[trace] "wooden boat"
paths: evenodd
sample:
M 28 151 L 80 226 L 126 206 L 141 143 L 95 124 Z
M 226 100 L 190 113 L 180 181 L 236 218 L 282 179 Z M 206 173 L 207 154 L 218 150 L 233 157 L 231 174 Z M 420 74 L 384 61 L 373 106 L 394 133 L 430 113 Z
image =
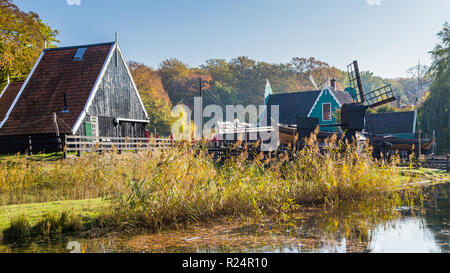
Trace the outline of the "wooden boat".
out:
M 290 145 L 292 146 L 297 144 L 298 140 L 297 128 L 295 127 L 280 125 L 279 128 L 279 135 L 280 143 L 286 145 Z M 332 136 L 336 135 L 337 139 L 342 137 L 342 133 L 319 131 L 319 132 L 316 137 L 319 143 L 323 142 L 327 139 L 332 137 Z
M 385 150 L 402 151 L 406 151 L 410 152 L 414 150 L 417 150 L 420 145 L 422 151 L 425 152 L 429 151 L 432 147 L 435 141 L 431 139 L 421 139 L 419 144 L 419 139 L 412 139 L 400 138 L 393 136 L 372 136 L 365 134 L 358 134 L 358 140 L 369 140 L 376 150 L 380 151 Z M 279 133 L 280 143 L 289 146 L 293 146 L 298 143 L 297 132 L 297 128 L 292 126 L 279 125 Z M 338 133 L 321 131 L 317 134 L 317 139 L 319 143 L 323 142 L 334 135 L 338 138 L 342 138 L 342 133 Z
M 409 151 L 418 150 L 419 146 L 423 152 L 429 151 L 432 147 L 435 142 L 433 139 L 420 139 L 420 143 L 418 139 L 410 139 L 400 138 L 393 136 L 375 136 L 370 138 L 374 146 L 379 146 L 380 148 L 384 148 L 389 150 L 400 151 Z

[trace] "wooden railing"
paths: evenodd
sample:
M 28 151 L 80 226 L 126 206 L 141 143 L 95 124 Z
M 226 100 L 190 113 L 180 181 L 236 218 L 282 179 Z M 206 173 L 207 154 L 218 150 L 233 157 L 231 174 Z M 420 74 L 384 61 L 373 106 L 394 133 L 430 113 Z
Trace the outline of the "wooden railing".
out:
M 436 169 L 445 170 L 450 173 L 450 154 L 446 154 L 448 155 L 438 156 L 435 155 L 431 156 L 425 156 L 420 159 L 420 160 L 416 158 L 403 160 L 401 162 L 398 166 L 407 167 L 412 166 L 417 168 L 419 167 L 432 169 Z
M 164 150 L 175 144 L 173 140 L 160 138 L 159 139 L 151 138 L 135 138 L 103 137 L 70 136 L 65 135 L 65 140 L 64 155 L 66 156 L 71 153 L 77 153 L 79 156 L 81 153 L 92 152 L 111 152 L 115 151 L 119 152 L 130 151 L 157 150 Z
M 448 173 L 450 170 L 450 154 L 445 155 L 447 156 L 436 156 L 426 157 L 425 163 L 424 161 L 422 165 L 422 166 L 428 168 L 432 168 L 446 170 Z
M 230 128 L 224 127 L 219 129 L 219 133 L 222 134 L 239 134 L 246 133 L 244 134 L 255 133 L 260 133 L 264 132 L 265 133 L 274 131 L 274 128 L 270 126 L 271 127 L 252 127 L 234 128 Z

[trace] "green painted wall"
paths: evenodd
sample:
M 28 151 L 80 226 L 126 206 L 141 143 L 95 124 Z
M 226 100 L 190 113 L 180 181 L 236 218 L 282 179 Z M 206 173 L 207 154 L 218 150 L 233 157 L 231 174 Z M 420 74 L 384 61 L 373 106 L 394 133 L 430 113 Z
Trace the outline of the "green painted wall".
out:
M 314 117 L 319 118 L 319 124 L 322 125 L 326 125 L 335 124 L 339 122 L 335 119 L 334 114 L 337 110 L 340 110 L 340 107 L 338 103 L 334 98 L 330 91 L 326 88 L 322 93 L 318 100 L 317 104 L 314 107 L 310 115 L 310 117 Z M 331 105 L 331 121 L 323 121 L 322 105 L 326 103 L 330 103 Z M 330 131 L 335 132 L 339 130 L 338 128 L 334 127 L 324 127 L 320 129 L 323 131 Z

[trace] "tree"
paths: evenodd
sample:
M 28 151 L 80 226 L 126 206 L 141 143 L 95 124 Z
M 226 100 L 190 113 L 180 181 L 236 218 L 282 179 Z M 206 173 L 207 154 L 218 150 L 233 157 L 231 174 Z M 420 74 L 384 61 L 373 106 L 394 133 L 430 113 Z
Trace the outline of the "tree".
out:
M 194 98 L 200 96 L 200 76 L 202 83 L 202 89 L 205 90 L 209 89 L 209 82 L 211 81 L 211 77 L 207 74 L 201 73 L 195 70 L 191 70 L 188 76 L 184 78 L 177 78 L 174 83 L 172 91 L 174 95 L 171 100 L 177 103 L 182 103 L 193 109 L 194 103 Z
M 401 112 L 401 110 L 397 108 L 393 107 L 389 105 L 383 105 L 373 109 L 368 109 L 367 111 L 372 114 L 377 113 L 386 113 Z
M 167 59 L 162 61 L 159 68 L 158 72 L 161 78 L 164 88 L 167 92 L 171 100 L 175 104 L 179 102 L 177 98 L 178 95 L 174 89 L 176 81 L 184 79 L 190 74 L 190 70 L 187 65 L 177 59 L 173 58 L 171 59 Z
M 217 82 L 228 84 L 230 84 L 233 77 L 233 75 L 229 65 L 224 59 L 211 59 L 206 61 L 204 65 L 201 66 L 201 68 L 208 72 L 211 76 L 212 77 L 211 86 L 214 90 L 215 87 Z
M 171 116 L 172 104 L 164 88 L 158 73 L 149 67 L 133 61 L 129 63 L 130 71 L 138 89 L 150 119 L 149 128 L 152 131 L 156 129 L 161 135 L 166 135 L 170 134 L 170 129 L 172 120 Z
M 415 80 L 416 84 L 414 87 L 407 90 L 409 97 L 412 97 L 412 104 L 415 105 L 419 103 L 420 99 L 424 96 L 427 91 L 427 87 L 429 87 L 430 81 L 430 72 L 429 74 L 430 67 L 429 67 L 425 65 L 421 65 L 419 60 L 419 64 L 415 66 L 408 69 L 407 73 L 410 77 L 411 79 Z
M 13 81 L 24 81 L 38 58 L 46 42 L 48 47 L 54 47 L 55 43 L 59 42 L 56 38 L 58 31 L 45 24 L 36 13 L 32 12 L 26 13 L 19 10 L 17 6 L 13 4 L 11 0 L 0 0 L 0 87 L 4 87 L 8 74 Z
M 430 52 L 432 56 L 433 63 L 429 71 L 434 80 L 430 89 L 430 93 L 419 110 L 420 126 L 423 132 L 430 134 L 435 130 L 437 139 L 437 153 L 448 153 L 450 145 L 449 122 L 449 115 L 448 110 L 450 98 L 450 26 L 447 21 L 443 26 L 443 29 L 437 34 L 439 41 L 434 50 Z
M 300 84 L 302 90 L 311 90 L 315 89 L 315 87 L 309 78 L 311 76 L 313 77 L 316 84 L 317 84 L 317 88 L 321 89 L 325 83 L 326 84 L 329 79 L 335 79 L 342 86 L 347 85 L 347 77 L 346 73 L 334 67 L 331 67 L 328 63 L 318 60 L 313 57 L 308 58 L 310 59 L 296 57 L 291 60 L 291 64 L 295 73 L 297 74 L 297 80 Z

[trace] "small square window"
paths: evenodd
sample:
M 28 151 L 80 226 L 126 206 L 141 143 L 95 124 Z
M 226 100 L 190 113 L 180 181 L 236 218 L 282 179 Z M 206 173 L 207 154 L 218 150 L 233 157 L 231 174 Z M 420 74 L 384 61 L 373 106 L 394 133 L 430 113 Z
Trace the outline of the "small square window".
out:
M 80 48 L 78 49 L 77 50 L 77 51 L 74 57 L 73 61 L 80 61 L 82 60 L 87 49 L 85 48 Z

